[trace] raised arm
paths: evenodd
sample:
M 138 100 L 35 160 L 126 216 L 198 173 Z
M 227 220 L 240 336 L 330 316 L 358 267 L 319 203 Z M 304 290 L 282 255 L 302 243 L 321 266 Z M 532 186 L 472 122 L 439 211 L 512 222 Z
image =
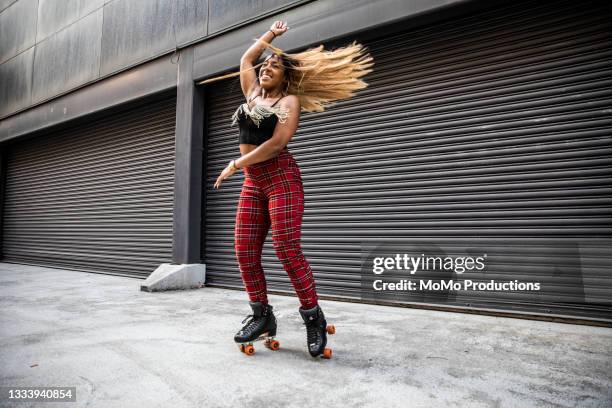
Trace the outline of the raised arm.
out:
M 240 73 L 240 82 L 242 91 L 248 102 L 250 96 L 256 92 L 258 93 L 260 87 L 257 75 L 253 67 L 255 62 L 261 55 L 265 49 L 262 43 L 258 40 L 247 49 L 240 59 L 240 71 L 244 71 Z M 269 43 L 277 36 L 282 35 L 288 28 L 285 23 L 279 20 L 276 20 L 269 30 L 264 33 L 259 39 L 263 40 Z

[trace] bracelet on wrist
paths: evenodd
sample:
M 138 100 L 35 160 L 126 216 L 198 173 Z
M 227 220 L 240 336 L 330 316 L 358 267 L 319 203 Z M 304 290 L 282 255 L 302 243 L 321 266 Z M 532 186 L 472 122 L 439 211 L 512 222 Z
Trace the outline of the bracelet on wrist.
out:
M 274 35 L 274 37 L 278 36 L 271 30 L 267 30 L 273 33 L 272 34 Z

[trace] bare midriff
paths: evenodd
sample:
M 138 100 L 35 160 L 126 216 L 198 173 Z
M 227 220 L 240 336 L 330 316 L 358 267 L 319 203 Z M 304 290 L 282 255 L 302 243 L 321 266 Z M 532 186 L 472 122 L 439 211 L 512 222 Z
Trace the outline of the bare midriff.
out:
M 256 149 L 258 146 L 258 145 L 242 143 L 238 145 L 241 153 L 241 156 L 245 155 Z M 283 150 L 287 150 L 287 149 L 286 145 L 283 149 Z
M 242 143 L 238 145 L 240 149 L 241 155 L 245 155 L 256 149 L 258 146 L 258 145 Z

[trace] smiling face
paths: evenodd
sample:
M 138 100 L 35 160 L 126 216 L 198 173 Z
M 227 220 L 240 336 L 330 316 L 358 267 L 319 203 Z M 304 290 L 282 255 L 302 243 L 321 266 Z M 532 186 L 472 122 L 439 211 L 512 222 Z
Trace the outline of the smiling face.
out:
M 281 59 L 277 54 L 272 54 L 266 58 L 260 68 L 259 77 L 260 86 L 269 92 L 278 89 L 282 89 L 284 82 L 285 68 L 282 63 Z

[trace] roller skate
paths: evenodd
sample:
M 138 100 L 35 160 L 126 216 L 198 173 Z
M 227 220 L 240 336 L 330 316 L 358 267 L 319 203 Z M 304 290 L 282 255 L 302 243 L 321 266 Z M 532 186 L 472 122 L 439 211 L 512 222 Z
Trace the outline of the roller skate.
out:
M 324 314 L 319 305 L 318 305 L 311 309 L 305 309 L 299 308 L 299 312 L 306 326 L 307 334 L 307 343 L 309 352 L 312 357 L 316 357 L 322 355 L 323 358 L 330 359 L 332 355 L 332 348 L 326 348 L 327 340 L 327 334 L 335 334 L 335 325 L 327 325 Z
M 249 302 L 254 314 L 246 316 L 242 323 L 249 319 L 245 325 L 234 337 L 235 342 L 238 344 L 239 350 L 249 356 L 255 354 L 254 342 L 263 340 L 266 347 L 275 351 L 279 349 L 280 344 L 275 338 L 277 327 L 277 323 L 271 305 L 264 306 L 261 302 Z

